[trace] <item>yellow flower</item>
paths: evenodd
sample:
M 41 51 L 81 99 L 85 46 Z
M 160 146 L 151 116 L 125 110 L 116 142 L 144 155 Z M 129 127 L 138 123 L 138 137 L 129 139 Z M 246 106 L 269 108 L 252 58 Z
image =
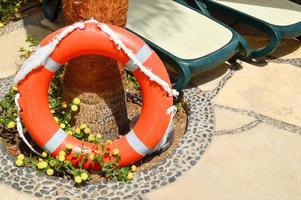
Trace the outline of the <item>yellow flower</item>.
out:
M 15 124 L 16 126 L 15 122 L 11 121 L 7 124 L 7 128 L 11 129 L 15 128 Z
M 58 160 L 62 162 L 65 161 L 65 156 L 60 156 L 59 155 Z
M 68 133 L 67 134 L 72 136 L 73 134 L 74 133 L 70 130 L 66 132 Z
M 78 135 L 81 131 L 80 128 L 76 128 L 75 131 Z
M 64 163 L 70 165 L 72 164 L 69 160 L 65 160 Z
M 66 126 L 64 123 L 61 123 L 60 126 L 60 128 L 64 129 Z
M 66 155 L 65 151 L 60 151 L 58 155 L 61 156 L 65 156 Z
M 72 105 L 71 108 L 72 111 L 76 112 L 78 110 L 78 106 L 76 105 Z
M 65 147 L 66 149 L 71 150 L 73 146 L 71 145 L 73 144 L 66 144 Z
M 3 22 L 2 24 L 0 21 L 0 28 L 3 28 L 5 26 Z
M 91 131 L 89 128 L 85 128 L 84 131 L 87 135 L 88 134 L 92 132 Z
M 80 103 L 80 99 L 78 98 L 74 98 L 72 103 L 76 105 L 79 105 Z
M 75 176 L 74 178 L 75 182 L 79 184 L 80 182 L 81 184 L 82 180 L 81 176 Z
M 44 153 L 43 151 L 41 156 L 44 158 L 46 158 L 48 154 L 46 154 L 48 153 L 44 151 Z
M 58 123 L 59 121 L 60 120 L 56 117 L 54 117 L 55 122 Z
M 129 180 L 133 179 L 134 178 L 134 174 L 130 172 L 129 171 L 127 178 Z
M 48 164 L 46 161 L 41 161 L 43 162 L 39 162 L 37 166 L 39 170 L 40 169 L 44 169 L 47 168 Z
M 94 154 L 90 154 L 88 158 L 91 160 L 95 159 L 94 158 Z
M 41 162 L 44 160 L 41 158 L 39 158 L 38 161 Z
M 21 159 L 17 159 L 15 162 L 18 167 L 20 167 L 24 165 L 24 161 Z
M 102 135 L 98 133 L 98 134 L 95 135 L 97 139 L 101 139 L 102 137 Z
M 63 101 L 61 105 L 62 108 L 67 108 L 68 105 L 66 101 Z
M 18 160 L 24 160 L 25 158 L 24 154 L 19 154 L 17 157 Z
M 131 166 L 131 171 L 134 172 L 137 170 L 137 167 L 134 165 Z
M 107 140 L 106 143 L 108 144 L 112 144 L 112 140 Z
M 52 160 L 49 162 L 50 166 L 54 167 L 55 165 L 56 167 L 57 161 L 56 160 Z
M 83 173 L 82 172 L 80 176 L 83 181 L 86 181 L 88 178 L 88 174 L 84 172 Z
M 55 110 L 51 109 L 51 112 L 52 114 L 55 113 Z
M 81 130 L 83 130 L 88 127 L 87 126 L 86 124 L 81 124 L 80 127 Z
M 49 176 L 52 176 L 54 174 L 54 170 L 50 168 L 46 170 L 46 174 Z
M 119 153 L 119 149 L 115 148 L 113 151 L 113 155 L 118 155 Z
M 15 86 L 14 86 L 11 88 L 15 91 L 18 91 L 18 88 Z
M 89 135 L 88 137 L 88 141 L 92 142 L 93 141 L 95 140 L 95 136 L 93 135 Z

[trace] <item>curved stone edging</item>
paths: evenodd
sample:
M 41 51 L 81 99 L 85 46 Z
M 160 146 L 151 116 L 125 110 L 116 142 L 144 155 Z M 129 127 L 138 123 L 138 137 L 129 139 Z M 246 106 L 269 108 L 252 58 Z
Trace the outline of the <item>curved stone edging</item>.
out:
M 2 99 L 8 91 L 9 89 L 13 84 L 13 80 L 14 76 L 9 76 L 11 77 L 4 78 L 0 78 L 0 99 Z
M 173 182 L 185 172 L 195 165 L 208 146 L 212 139 L 214 130 L 214 114 L 211 100 L 214 95 L 205 92 L 201 92 L 198 88 L 193 88 L 184 90 L 184 98 L 188 105 L 188 124 L 186 132 L 176 149 L 164 160 L 151 169 L 136 173 L 135 178 L 132 182 L 126 183 L 113 181 L 102 181 L 95 183 L 85 185 L 78 188 L 74 187 L 74 181 L 56 177 L 48 177 L 45 175 L 41 175 L 33 171 L 29 168 L 19 168 L 15 166 L 13 158 L 8 155 L 5 149 L 0 148 L 0 181 L 16 189 L 21 192 L 25 192 L 46 199 L 104 199 L 145 199 L 144 194 L 159 188 Z M 0 99 L 7 92 L 8 88 L 12 83 L 12 77 L 4 79 L 0 79 Z

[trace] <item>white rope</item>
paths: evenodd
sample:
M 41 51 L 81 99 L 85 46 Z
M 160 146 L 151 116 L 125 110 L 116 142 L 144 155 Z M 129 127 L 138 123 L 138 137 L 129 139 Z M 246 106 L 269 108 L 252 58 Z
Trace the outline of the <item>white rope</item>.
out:
M 177 111 L 176 105 L 175 107 L 174 105 L 172 106 L 167 109 L 167 114 L 172 115 L 174 115 Z
M 43 47 L 39 47 L 24 63 L 19 71 L 16 75 L 14 79 L 14 83 L 17 84 L 21 81 L 33 70 L 41 66 L 51 54 L 52 54 L 56 47 L 60 42 L 60 41 L 72 32 L 77 29 L 81 29 L 85 28 L 85 24 L 81 22 L 68 26 L 67 28 L 66 28 L 59 34 L 49 43 Z
M 35 153 L 40 156 L 42 155 L 32 147 L 32 146 L 25 137 L 23 131 L 22 123 L 21 122 L 20 118 L 20 114 L 19 114 L 21 109 L 19 105 L 20 93 L 17 93 L 15 97 L 15 103 L 17 107 L 17 119 L 16 117 L 17 130 L 20 137 L 29 148 Z
M 86 23 L 91 23 L 97 24 L 101 23 L 93 18 L 90 19 L 83 22 Z
M 168 83 L 163 80 L 158 76 L 155 74 L 151 72 L 151 70 L 146 67 L 138 60 L 133 52 L 128 48 L 125 45 L 120 39 L 108 25 L 104 24 L 99 24 L 99 28 L 108 35 L 110 36 L 111 40 L 115 43 L 118 50 L 122 49 L 127 56 L 133 61 L 133 63 L 139 67 L 141 71 L 153 81 L 160 85 L 170 96 L 177 96 L 180 94 L 175 90 L 174 90 L 170 87 Z
M 177 110 L 176 106 L 172 106 L 168 108 L 166 112 L 170 115 L 170 118 L 168 126 L 166 130 L 167 131 L 163 136 L 160 142 L 156 146 L 150 154 L 151 154 L 157 151 L 160 151 L 165 148 L 166 144 L 170 142 L 169 140 L 168 142 L 168 139 L 170 135 L 170 134 L 174 134 L 173 131 L 174 130 L 173 119 L 177 111 Z

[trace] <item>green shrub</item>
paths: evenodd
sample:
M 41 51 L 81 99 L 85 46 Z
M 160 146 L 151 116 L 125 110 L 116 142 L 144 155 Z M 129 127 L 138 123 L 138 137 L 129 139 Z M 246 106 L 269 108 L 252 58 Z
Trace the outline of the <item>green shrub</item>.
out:
M 18 13 L 22 3 L 25 1 L 23 0 L 0 0 L 0 23 L 2 22 L 6 23 L 10 20 L 14 18 L 15 18 L 15 14 Z

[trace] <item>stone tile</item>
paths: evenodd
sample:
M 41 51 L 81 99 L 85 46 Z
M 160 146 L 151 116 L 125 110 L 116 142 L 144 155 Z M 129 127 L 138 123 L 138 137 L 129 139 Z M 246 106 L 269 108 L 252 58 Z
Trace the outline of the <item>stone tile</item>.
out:
M 245 115 L 227 110 L 218 108 L 216 108 L 214 109 L 215 113 L 215 131 L 228 130 L 238 128 L 251 122 L 255 120 L 256 119 Z
M 2 48 L 0 48 L 1 63 L 0 66 L 1 71 L 0 74 L 0 78 L 8 77 L 9 76 L 14 74 L 19 67 L 20 63 L 22 63 L 22 62 L 19 58 L 19 52 L 18 52 L 21 47 L 27 47 L 27 45 L 25 41 L 27 35 L 30 34 L 35 38 L 39 40 L 50 33 L 50 31 L 41 28 L 41 27 L 30 25 L 29 25 L 25 27 L 27 28 L 21 28 L 13 32 L 4 35 L 0 37 L 0 43 Z
M 18 191 L 14 189 L 13 188 L 6 185 L 0 183 L 0 192 L 1 194 L 0 199 L 3 200 L 38 200 L 38 198 L 37 198 L 32 195 L 31 195 L 24 193 Z
M 231 200 L 235 199 L 246 200 L 282 200 L 286 199 L 293 200 L 297 200 L 301 199 L 301 175 L 300 171 L 301 159 L 301 154 L 300 147 L 301 139 L 300 135 L 295 134 L 277 129 L 268 125 L 261 125 L 240 135 L 229 135 L 216 137 L 211 145 L 200 161 L 189 171 L 184 176 L 174 183 L 148 194 L 148 199 L 180 200 L 184 199 L 195 200 Z
M 226 83 L 225 87 L 221 90 L 219 95 L 214 99 L 214 103 L 242 109 L 251 110 L 285 122 L 301 126 L 301 109 L 300 105 L 301 99 L 301 69 L 288 64 L 282 64 L 270 63 L 263 67 L 259 67 L 245 63 L 243 63 L 243 69 L 237 71 L 231 79 Z

